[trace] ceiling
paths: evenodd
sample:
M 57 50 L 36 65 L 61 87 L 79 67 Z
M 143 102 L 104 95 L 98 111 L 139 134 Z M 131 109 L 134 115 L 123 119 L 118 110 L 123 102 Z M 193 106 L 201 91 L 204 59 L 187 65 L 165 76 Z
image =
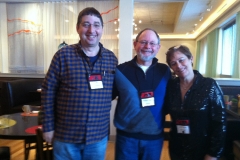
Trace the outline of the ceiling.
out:
M 200 30 L 203 31 L 206 27 L 205 23 L 204 28 L 200 27 L 207 21 L 205 20 L 210 19 L 211 15 L 214 15 L 214 18 L 209 22 L 207 22 L 209 27 L 216 19 L 224 13 L 229 10 L 229 8 L 233 6 L 233 2 L 238 0 L 135 0 L 134 7 L 134 16 L 135 22 L 140 29 L 146 28 L 147 27 L 151 27 L 158 31 L 157 32 L 161 34 L 176 35 L 184 35 L 189 34 L 187 35 L 195 34 L 194 37 L 199 36 L 199 31 L 196 35 L 196 31 Z M 140 19 L 142 22 L 140 25 L 138 22 Z M 207 9 L 211 9 L 208 12 Z
M 186 34 L 190 35 L 194 35 L 194 39 L 198 35 L 208 26 L 212 23 L 220 16 L 231 8 L 235 2 L 240 0 L 134 0 L 134 22 L 138 25 L 135 27 L 139 28 L 133 33 L 137 33 L 140 30 L 149 27 L 155 29 L 159 34 L 172 35 L 182 35 L 186 36 Z M 60 1 L 62 0 L 7 0 L 7 2 L 29 2 Z M 208 22 L 205 21 L 212 15 L 216 16 Z M 6 2 L 6 0 L 0 0 L 0 2 Z M 143 23 L 138 23 L 140 19 Z M 211 7 L 210 11 L 206 10 Z M 202 18 L 202 21 L 198 21 Z M 84 0 L 77 0 L 82 1 Z M 107 0 L 112 1 L 114 0 Z M 113 1 L 119 1 L 115 0 Z

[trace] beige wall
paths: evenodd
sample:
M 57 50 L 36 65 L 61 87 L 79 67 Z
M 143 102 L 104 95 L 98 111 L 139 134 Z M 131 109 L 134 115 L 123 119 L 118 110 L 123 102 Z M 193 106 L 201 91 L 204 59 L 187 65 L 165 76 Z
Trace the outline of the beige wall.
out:
M 156 57 L 157 57 L 160 63 L 165 63 L 166 65 L 166 58 L 165 54 L 170 47 L 178 45 L 184 45 L 188 47 L 192 53 L 194 58 L 196 57 L 196 44 L 195 40 L 178 39 L 172 39 L 170 40 L 166 39 L 162 39 L 161 42 L 161 47 L 159 52 Z M 195 58 L 194 61 L 195 63 Z

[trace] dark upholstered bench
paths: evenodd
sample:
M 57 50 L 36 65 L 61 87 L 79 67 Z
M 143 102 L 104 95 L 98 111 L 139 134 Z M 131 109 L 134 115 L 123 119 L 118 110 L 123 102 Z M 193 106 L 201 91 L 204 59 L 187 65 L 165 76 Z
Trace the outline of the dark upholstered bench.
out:
M 22 112 L 22 106 L 25 105 L 41 105 L 41 100 L 40 93 L 36 94 L 37 89 L 41 88 L 41 85 L 43 80 L 41 79 L 19 79 L 15 80 L 7 81 L 2 82 L 1 97 L 1 110 L 0 114 L 9 114 L 13 113 Z
M 237 94 L 240 94 L 240 86 L 226 86 L 222 85 L 220 86 L 222 90 L 224 95 L 232 95 L 236 98 L 235 96 L 237 96 Z
M 233 152 L 234 149 L 233 144 L 234 141 L 238 141 L 239 143 L 240 137 L 240 119 L 235 118 L 228 114 L 227 115 L 227 129 L 225 145 L 225 151 L 224 155 L 226 160 L 233 160 L 235 156 Z M 233 98 L 237 99 L 237 95 L 240 94 L 240 86 L 230 86 L 220 85 L 220 86 L 222 90 L 224 95 L 229 95 L 233 96 L 229 99 L 231 100 Z M 235 146 L 235 151 L 236 149 L 236 145 L 234 142 Z

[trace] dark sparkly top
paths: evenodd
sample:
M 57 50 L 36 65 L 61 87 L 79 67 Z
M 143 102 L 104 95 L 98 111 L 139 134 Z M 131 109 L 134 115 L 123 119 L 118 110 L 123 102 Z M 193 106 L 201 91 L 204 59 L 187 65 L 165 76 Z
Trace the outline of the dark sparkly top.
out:
M 182 103 L 181 97 L 180 84 L 179 78 L 171 79 L 168 85 L 165 106 L 166 112 L 170 113 L 172 120 L 169 145 L 170 153 L 174 153 L 178 157 L 178 160 L 203 160 L 203 157 L 207 154 L 214 157 L 219 157 L 223 151 L 226 129 L 226 116 L 225 109 L 222 92 L 219 86 L 216 81 L 210 78 L 204 78 L 198 71 L 194 70 L 196 78 L 191 87 L 186 93 Z M 175 122 L 178 119 L 190 119 L 190 135 L 182 134 L 178 134 Z

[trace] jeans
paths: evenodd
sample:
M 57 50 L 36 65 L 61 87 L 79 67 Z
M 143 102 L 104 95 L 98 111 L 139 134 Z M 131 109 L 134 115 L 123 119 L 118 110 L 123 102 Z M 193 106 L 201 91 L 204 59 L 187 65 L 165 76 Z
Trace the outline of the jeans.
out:
M 155 140 L 141 140 L 133 138 L 126 137 L 121 135 L 117 135 L 116 141 L 115 154 L 115 160 L 159 160 L 161 154 L 163 142 L 163 138 Z
M 105 137 L 105 138 L 98 142 L 93 144 L 87 145 L 86 145 L 82 143 L 67 143 L 55 140 L 54 139 L 53 146 L 53 150 L 54 160 L 104 160 L 105 158 L 105 154 L 107 146 L 108 138 L 109 137 Z

